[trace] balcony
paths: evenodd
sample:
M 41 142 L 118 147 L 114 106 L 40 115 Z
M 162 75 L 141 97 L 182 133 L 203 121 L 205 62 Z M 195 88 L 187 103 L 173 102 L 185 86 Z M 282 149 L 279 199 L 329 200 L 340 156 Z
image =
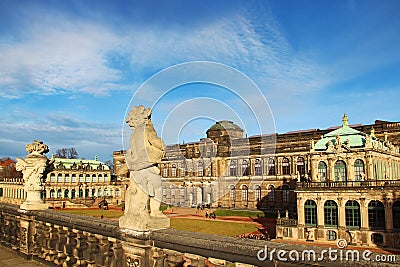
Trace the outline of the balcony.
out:
M 337 189 L 343 188 L 347 189 L 351 188 L 366 189 L 379 189 L 400 188 L 400 180 L 368 180 L 366 181 L 342 181 L 308 182 L 298 182 L 295 190 L 304 190 L 336 188 Z

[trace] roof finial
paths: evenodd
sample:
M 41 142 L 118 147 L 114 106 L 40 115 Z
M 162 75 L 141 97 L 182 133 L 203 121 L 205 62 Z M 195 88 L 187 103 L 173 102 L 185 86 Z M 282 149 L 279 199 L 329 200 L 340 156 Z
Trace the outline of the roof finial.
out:
M 346 113 L 344 113 L 344 115 L 342 119 L 343 123 L 343 126 L 349 126 L 348 121 L 348 117 Z

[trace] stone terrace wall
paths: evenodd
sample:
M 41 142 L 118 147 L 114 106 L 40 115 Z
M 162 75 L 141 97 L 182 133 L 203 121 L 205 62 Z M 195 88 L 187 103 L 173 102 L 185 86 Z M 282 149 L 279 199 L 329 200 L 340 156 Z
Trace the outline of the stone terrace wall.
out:
M 50 210 L 42 211 L 20 211 L 18 206 L 9 204 L 0 204 L 0 241 L 2 245 L 10 247 L 26 258 L 38 260 L 50 266 L 109 267 L 162 267 L 183 266 L 184 261 L 194 267 L 213 266 L 298 266 L 299 262 L 290 264 L 276 260 L 276 252 L 272 260 L 258 261 L 257 256 L 258 252 L 268 246 L 268 251 L 283 249 L 288 250 L 292 249 L 303 250 L 310 249 L 310 246 L 297 246 L 279 243 L 235 238 L 180 231 L 172 229 L 159 230 L 145 234 L 137 232 L 121 232 L 117 221 L 113 221 L 83 216 L 62 213 Z M 360 263 L 371 266 L 379 263 L 363 262 L 353 262 L 345 266 L 359 266 Z M 337 263 L 317 261 L 324 266 L 337 266 Z M 315 261 L 305 260 L 300 264 L 304 266 L 311 266 Z M 385 266 L 399 266 L 400 260 L 396 261 Z M 313 247 L 317 253 L 321 254 L 321 248 Z

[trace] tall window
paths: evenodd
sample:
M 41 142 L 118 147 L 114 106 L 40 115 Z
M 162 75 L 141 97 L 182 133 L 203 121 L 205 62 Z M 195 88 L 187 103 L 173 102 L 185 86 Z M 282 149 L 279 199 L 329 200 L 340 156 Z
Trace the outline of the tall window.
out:
M 261 199 L 261 187 L 258 185 L 256 185 L 255 192 L 255 199 L 258 203 Z
M 275 160 L 273 158 L 269 158 L 268 161 L 268 175 L 275 175 Z
M 165 167 L 163 169 L 163 177 L 168 177 L 168 169 L 169 168 Z
M 62 191 L 63 190 L 59 189 L 57 191 L 57 198 L 62 198 Z
M 70 175 L 69 174 L 65 174 L 65 182 L 68 183 L 70 182 Z
M 76 182 L 76 174 L 72 174 L 71 178 L 72 176 L 71 180 L 73 183 Z
M 290 162 L 288 158 L 283 158 L 282 163 L 282 174 L 285 175 L 290 175 Z
M 248 162 L 247 160 L 243 160 L 242 163 L 242 175 L 244 176 L 248 176 L 249 174 Z
M 177 168 L 176 164 L 172 164 L 171 169 L 171 175 L 172 177 L 176 177 L 177 173 Z
M 68 198 L 69 196 L 69 191 L 67 188 L 64 192 L 64 198 Z
M 102 174 L 99 174 L 98 177 L 98 182 L 103 182 L 104 181 L 103 178 Z
M 370 202 L 368 206 L 368 217 L 369 227 L 371 228 L 375 228 L 384 229 L 385 227 L 385 214 L 384 205 L 379 201 L 370 201 Z
M 246 185 L 242 185 L 242 201 L 247 201 L 248 199 L 248 187 Z
M 354 164 L 354 168 L 355 180 L 358 181 L 362 180 L 362 176 L 365 172 L 364 167 L 364 163 L 361 159 L 357 159 Z
M 198 162 L 198 166 L 197 168 L 198 172 L 198 176 L 204 176 L 204 166 L 203 162 L 199 161 L 201 162 Z
M 74 199 L 76 196 L 76 191 L 77 190 L 73 189 L 71 191 L 71 199 Z
M 234 185 L 230 185 L 230 189 L 229 187 L 230 191 L 230 199 L 235 200 L 236 193 L 235 192 L 235 186 Z
M 80 174 L 79 177 L 79 182 L 84 182 L 84 178 L 83 174 Z
M 50 182 L 56 182 L 56 177 L 54 173 L 51 173 L 50 178 Z
M 335 181 L 345 181 L 347 180 L 346 169 L 346 165 L 344 161 L 340 160 L 339 160 L 337 161 L 336 162 L 334 168 L 335 177 Z
M 349 228 L 359 228 L 360 226 L 361 219 L 360 218 L 360 207 L 358 202 L 354 200 L 349 200 L 348 202 L 347 200 L 345 207 L 345 211 L 346 227 Z
M 55 198 L 55 191 L 56 190 L 52 189 L 50 191 L 50 198 Z
M 92 174 L 92 181 L 93 183 L 97 182 L 97 178 L 95 174 Z
M 237 176 L 237 168 L 236 163 L 235 161 L 231 161 L 230 164 L 230 176 Z
M 319 178 L 321 182 L 325 181 L 327 177 L 327 166 L 325 162 L 321 161 L 320 161 L 318 165 L 318 172 Z
M 91 179 L 89 174 L 86 174 L 85 178 L 85 182 L 90 183 L 90 181 Z
M 305 162 L 303 157 L 299 157 L 297 160 L 297 171 L 298 171 L 300 175 L 304 175 L 305 173 Z
M 262 174 L 262 167 L 260 159 L 256 159 L 255 162 L 255 166 L 254 164 L 255 170 L 255 175 L 257 176 L 261 176 Z
M 285 202 L 289 202 L 289 186 L 287 185 L 283 185 L 282 188 L 282 201 Z
M 269 185 L 268 188 L 268 200 L 272 202 L 273 201 L 275 200 L 275 192 L 274 187 L 273 185 Z
M 317 224 L 317 206 L 314 200 L 307 200 L 305 203 L 304 209 L 305 221 L 305 225 L 308 226 L 316 226 Z
M 327 200 L 324 205 L 324 222 L 325 226 L 332 227 L 337 227 L 338 223 L 338 208 L 336 202 L 332 200 Z
M 398 200 L 394 202 L 392 208 L 393 226 L 393 228 L 399 229 L 400 227 L 400 201 Z
M 62 183 L 63 181 L 62 174 L 58 174 L 57 177 L 57 181 L 58 183 Z
M 104 182 L 109 182 L 109 178 L 107 174 L 104 174 Z

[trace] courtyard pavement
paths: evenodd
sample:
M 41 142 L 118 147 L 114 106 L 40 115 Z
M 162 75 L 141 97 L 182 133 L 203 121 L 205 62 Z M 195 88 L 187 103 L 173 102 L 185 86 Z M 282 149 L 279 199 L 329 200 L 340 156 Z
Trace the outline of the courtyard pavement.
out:
M 0 245 L 0 267 L 6 267 L 10 266 L 17 267 L 42 267 L 46 266 L 34 261 L 30 261 L 26 260 L 19 256 L 12 250 L 8 248 L 4 247 Z

